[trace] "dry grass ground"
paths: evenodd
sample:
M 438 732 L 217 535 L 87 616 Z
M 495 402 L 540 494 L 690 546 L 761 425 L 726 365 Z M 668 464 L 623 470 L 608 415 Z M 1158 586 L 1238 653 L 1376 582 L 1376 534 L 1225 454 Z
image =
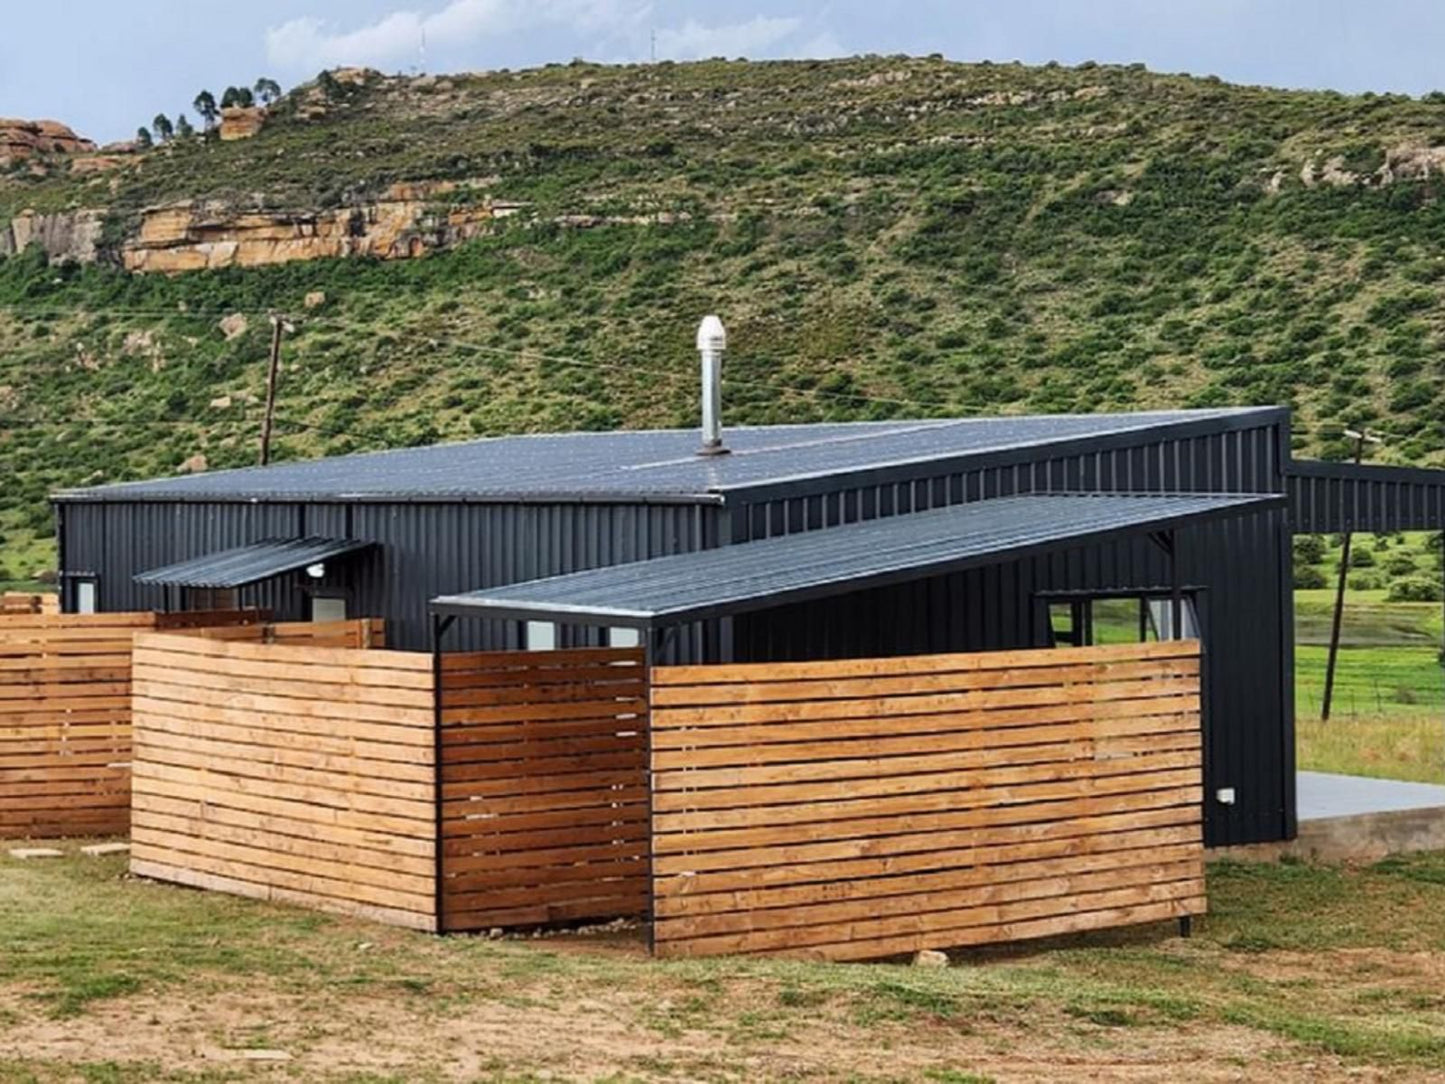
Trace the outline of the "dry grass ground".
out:
M 1346 717 L 1338 717 L 1327 723 L 1302 715 L 1296 720 L 1299 768 L 1307 770 L 1445 784 L 1445 713 L 1437 711 L 1430 714 Z
M 1156 928 L 997 955 L 963 957 L 949 970 L 750 961 L 650 962 L 632 939 L 445 940 L 270 905 L 131 880 L 120 861 L 71 855 L 59 861 L 20 863 L 0 856 L 0 1081 L 40 1082 L 396 1081 L 889 1081 L 1196 1080 L 1445 1079 L 1445 854 L 1361 868 L 1219 864 L 1211 870 L 1212 913 L 1189 942 Z

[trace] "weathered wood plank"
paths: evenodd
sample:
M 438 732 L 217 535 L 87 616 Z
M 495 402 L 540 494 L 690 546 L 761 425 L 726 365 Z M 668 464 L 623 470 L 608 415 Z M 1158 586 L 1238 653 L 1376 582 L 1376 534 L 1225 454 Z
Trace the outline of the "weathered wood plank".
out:
M 1204 906 L 1198 644 L 1165 644 L 754 666 L 665 668 L 655 673 L 651 696 L 654 931 L 660 956 L 747 952 L 858 959 L 916 950 L 1013 939 L 1198 913 Z
M 1027 650 L 803 662 L 656 667 L 651 679 L 654 686 L 717 684 L 743 684 L 811 678 L 877 677 L 916 673 L 960 672 L 1028 667 L 1053 667 L 1070 663 L 1091 664 L 1114 661 L 1127 662 L 1148 659 L 1196 659 L 1200 653 L 1198 641 L 1159 641 L 1149 643 L 1051 649 L 1047 651 Z
M 446 929 L 459 930 L 645 913 L 648 893 L 647 747 L 646 738 L 647 686 L 641 650 L 586 649 L 571 651 L 443 656 L 440 694 L 443 840 L 443 909 Z
M 268 641 L 279 627 L 266 625 L 251 630 L 264 639 L 254 642 L 195 634 L 151 634 L 138 644 L 135 661 L 132 868 L 136 873 L 246 895 L 277 899 L 427 929 L 435 928 L 436 817 L 430 658 L 378 651 L 313 646 L 347 630 L 317 630 L 303 648 Z

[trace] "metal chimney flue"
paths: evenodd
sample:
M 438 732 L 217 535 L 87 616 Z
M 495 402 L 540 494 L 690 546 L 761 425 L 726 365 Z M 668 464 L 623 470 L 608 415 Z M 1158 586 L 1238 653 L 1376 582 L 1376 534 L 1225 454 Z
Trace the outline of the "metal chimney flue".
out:
M 702 442 L 697 454 L 709 456 L 727 454 L 729 450 L 723 445 L 721 409 L 721 381 L 723 358 L 726 348 L 726 330 L 717 315 L 707 315 L 698 326 L 696 344 L 701 357 Z

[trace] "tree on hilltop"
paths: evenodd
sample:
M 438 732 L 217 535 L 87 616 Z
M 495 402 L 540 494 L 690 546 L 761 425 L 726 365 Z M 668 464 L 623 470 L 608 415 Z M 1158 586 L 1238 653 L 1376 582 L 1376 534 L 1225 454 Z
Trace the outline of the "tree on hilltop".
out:
M 174 128 L 169 118 L 164 113 L 156 115 L 152 122 L 152 127 L 156 139 L 162 143 L 168 141 L 174 133 Z
M 259 77 L 254 85 L 255 97 L 260 100 L 261 104 L 268 106 L 281 97 L 282 91 L 279 83 L 268 77 Z
M 254 105 L 254 97 L 252 91 L 247 87 L 228 86 L 223 94 L 221 101 L 221 108 L 248 108 Z
M 142 149 L 150 149 L 153 145 L 153 140 L 150 132 L 148 128 L 143 126 L 138 128 L 135 141 L 137 146 Z
M 185 113 L 181 113 L 177 115 L 174 126 L 175 137 L 187 140 L 194 136 L 194 128 Z
M 203 89 L 193 101 L 193 105 L 203 122 L 205 129 L 209 130 L 213 128 L 219 115 L 216 100 L 210 91 Z

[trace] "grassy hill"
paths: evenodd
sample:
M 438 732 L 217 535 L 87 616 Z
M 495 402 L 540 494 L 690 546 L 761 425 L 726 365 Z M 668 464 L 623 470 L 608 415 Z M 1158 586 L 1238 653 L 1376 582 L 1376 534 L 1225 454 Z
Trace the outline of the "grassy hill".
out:
M 419 261 L 331 261 L 165 277 L 128 275 L 105 264 L 54 267 L 31 251 L 0 263 L 0 579 L 24 577 L 52 561 L 44 496 L 53 487 L 173 472 L 199 454 L 212 469 L 254 460 L 270 310 L 291 317 L 279 407 L 281 456 L 306 456 L 519 430 L 693 424 L 696 398 L 692 330 L 702 312 L 719 311 L 731 329 L 726 417 L 741 422 L 1279 402 L 1299 408 L 1298 445 L 1316 454 L 1339 454 L 1338 425 L 1370 423 L 1390 436 L 1385 455 L 1402 462 L 1442 462 L 1445 203 L 1441 202 L 1445 100 L 1287 92 L 1117 67 L 1041 68 L 879 57 L 825 62 L 573 65 L 415 81 L 376 78 L 342 91 L 315 117 L 315 87 L 295 91 L 255 140 L 169 147 L 116 174 L 0 177 L 0 220 L 20 211 L 105 207 L 108 244 L 128 235 L 142 207 L 176 199 L 214 199 L 238 208 L 327 208 L 362 202 L 399 180 L 461 179 L 531 206 L 486 238 Z

